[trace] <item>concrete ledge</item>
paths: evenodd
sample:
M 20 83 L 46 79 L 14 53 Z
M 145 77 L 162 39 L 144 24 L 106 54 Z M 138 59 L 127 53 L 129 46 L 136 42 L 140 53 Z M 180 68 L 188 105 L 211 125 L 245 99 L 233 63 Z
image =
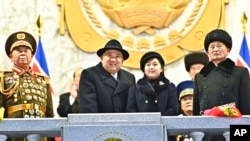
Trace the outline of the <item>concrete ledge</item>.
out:
M 3 134 L 8 136 L 9 137 L 26 137 L 26 135 L 31 133 L 34 134 L 39 134 L 43 137 L 51 137 L 60 136 L 61 134 L 62 127 L 66 124 L 67 120 L 67 118 L 61 118 L 57 119 L 53 118 L 34 119 L 18 118 L 13 119 L 7 118 L 0 121 L 0 134 Z
M 189 134 L 191 130 L 192 131 L 196 131 L 203 132 L 206 134 L 223 134 L 223 132 L 228 131 L 229 131 L 230 127 L 230 125 L 237 124 L 246 124 L 250 125 L 250 116 L 244 116 L 241 118 L 222 117 L 204 116 L 195 116 L 189 117 L 191 116 L 163 117 L 165 116 L 161 117 L 162 124 L 166 126 L 169 135 L 185 134 Z
M 49 137 L 62 136 L 71 132 L 71 129 L 77 131 L 77 128 L 81 129 L 83 133 L 85 129 L 89 128 L 93 129 L 92 133 L 98 136 L 95 130 L 102 130 L 103 133 L 106 133 L 105 129 L 120 129 L 124 130 L 124 133 L 128 134 L 132 137 L 133 132 L 135 134 L 134 138 L 144 135 L 141 131 L 140 127 L 144 127 L 146 129 L 151 129 L 149 127 L 153 127 L 158 128 L 158 132 L 165 131 L 162 136 L 170 135 L 187 134 L 197 132 L 201 132 L 207 134 L 222 134 L 229 133 L 230 125 L 238 125 L 242 124 L 246 125 L 250 125 L 250 116 L 248 115 L 241 118 L 219 117 L 191 116 L 193 117 L 169 116 L 159 116 L 159 113 L 128 113 L 118 114 L 114 113 L 112 114 L 73 114 L 66 118 L 55 118 L 33 119 L 15 118 L 17 119 L 3 119 L 0 123 L 0 134 L 5 135 L 9 137 L 25 137 L 29 134 L 38 134 L 42 137 Z M 131 132 L 133 128 L 137 128 L 137 131 Z M 92 135 L 87 132 L 89 137 Z M 99 129 L 94 127 L 101 127 Z

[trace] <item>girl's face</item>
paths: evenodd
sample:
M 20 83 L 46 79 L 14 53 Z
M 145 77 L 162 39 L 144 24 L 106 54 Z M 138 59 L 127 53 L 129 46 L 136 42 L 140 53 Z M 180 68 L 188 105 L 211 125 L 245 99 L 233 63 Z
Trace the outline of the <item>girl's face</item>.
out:
M 158 78 L 163 70 L 161 65 L 158 59 L 156 58 L 151 58 L 153 59 L 149 59 L 146 63 L 144 67 L 144 72 L 146 76 L 149 80 L 153 80 Z

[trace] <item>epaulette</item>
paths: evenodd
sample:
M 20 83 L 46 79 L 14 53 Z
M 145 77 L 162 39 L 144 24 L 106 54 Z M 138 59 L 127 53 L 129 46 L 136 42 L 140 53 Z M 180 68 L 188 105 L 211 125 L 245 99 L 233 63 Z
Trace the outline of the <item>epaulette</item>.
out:
M 0 70 L 0 78 L 3 78 L 4 74 L 9 73 L 13 73 L 13 71 L 9 70 Z M 0 79 L 0 83 L 3 83 L 1 81 Z
M 7 96 L 8 97 L 12 95 L 16 90 L 19 84 L 18 78 L 14 76 L 18 76 L 12 71 L 8 70 L 0 70 L 0 91 L 2 94 Z M 10 80 L 8 81 L 11 81 L 12 84 L 7 88 L 5 90 L 4 85 L 5 81 L 5 77 L 9 75 L 9 74 L 12 75 Z
M 34 72 L 35 75 L 43 78 L 47 84 L 50 84 L 50 78 L 49 77 L 38 72 Z

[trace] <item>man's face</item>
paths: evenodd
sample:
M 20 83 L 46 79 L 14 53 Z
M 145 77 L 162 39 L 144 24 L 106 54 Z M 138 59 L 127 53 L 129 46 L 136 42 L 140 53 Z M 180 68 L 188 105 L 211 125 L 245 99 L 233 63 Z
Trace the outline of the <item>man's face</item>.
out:
M 101 61 L 104 68 L 106 70 L 110 73 L 113 74 L 117 73 L 121 67 L 123 63 L 124 58 L 123 57 L 122 53 L 121 52 L 117 50 L 110 49 L 106 51 L 105 51 L 101 57 Z
M 11 52 L 10 57 L 10 58 L 14 64 L 25 69 L 27 69 L 27 65 L 28 67 L 30 63 L 31 63 L 33 55 L 31 49 L 27 47 L 23 46 L 18 47 L 14 48 L 15 49 Z
M 205 66 L 202 64 L 194 64 L 192 65 L 191 66 L 189 72 L 189 74 L 192 80 L 194 80 L 195 75 L 200 72 L 200 70 Z
M 211 61 L 217 64 L 225 60 L 228 55 L 230 51 L 230 49 L 226 47 L 226 45 L 221 42 L 217 41 L 213 41 L 215 42 L 210 43 L 208 47 L 208 51 L 207 52 L 209 57 Z
M 191 111 L 193 111 L 193 95 L 186 95 L 188 96 L 183 96 L 185 97 L 181 98 L 181 108 L 184 112 L 185 113 Z

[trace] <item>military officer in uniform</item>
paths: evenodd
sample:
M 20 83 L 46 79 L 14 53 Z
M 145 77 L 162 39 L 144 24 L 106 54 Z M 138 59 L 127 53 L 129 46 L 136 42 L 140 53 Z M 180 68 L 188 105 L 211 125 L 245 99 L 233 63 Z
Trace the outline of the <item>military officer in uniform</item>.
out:
M 30 34 L 26 32 L 20 31 L 12 34 L 7 38 L 5 46 L 6 53 L 13 63 L 12 70 L 8 71 L 0 71 L 0 107 L 3 107 L 5 110 L 4 114 L 4 118 L 39 118 L 52 117 L 54 116 L 52 100 L 52 95 L 51 97 L 49 78 L 39 73 L 32 71 L 30 64 L 34 55 L 36 51 L 36 41 L 34 37 Z M 23 139 L 13 139 L 16 140 L 25 140 Z

